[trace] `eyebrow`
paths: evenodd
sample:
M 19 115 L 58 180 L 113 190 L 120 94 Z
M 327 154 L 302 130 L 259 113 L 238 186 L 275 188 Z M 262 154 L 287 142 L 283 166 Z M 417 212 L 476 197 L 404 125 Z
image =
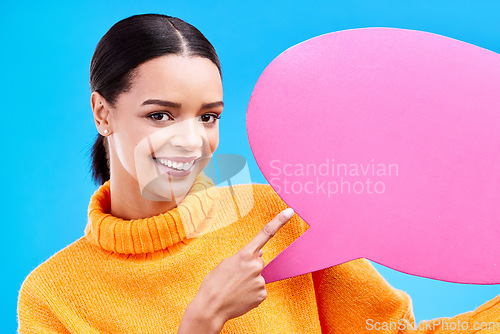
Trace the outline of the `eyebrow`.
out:
M 178 103 L 165 100 L 153 99 L 148 99 L 141 104 L 141 106 L 152 105 L 160 105 L 160 106 L 173 108 L 180 109 L 182 104 Z M 208 109 L 218 107 L 223 107 L 224 105 L 223 101 L 216 101 L 218 102 L 207 103 L 203 104 L 201 108 L 202 109 Z

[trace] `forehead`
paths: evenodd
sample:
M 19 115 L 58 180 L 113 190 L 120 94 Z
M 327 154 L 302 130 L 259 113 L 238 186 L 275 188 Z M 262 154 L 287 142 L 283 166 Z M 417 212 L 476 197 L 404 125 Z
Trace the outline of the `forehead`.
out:
M 140 65 L 134 72 L 132 80 L 132 86 L 130 92 L 132 96 L 139 99 L 167 97 L 174 99 L 184 99 L 182 98 L 197 99 L 207 101 L 222 99 L 222 84 L 220 74 L 218 68 L 211 60 L 201 57 L 189 57 L 177 55 L 168 55 L 152 59 Z

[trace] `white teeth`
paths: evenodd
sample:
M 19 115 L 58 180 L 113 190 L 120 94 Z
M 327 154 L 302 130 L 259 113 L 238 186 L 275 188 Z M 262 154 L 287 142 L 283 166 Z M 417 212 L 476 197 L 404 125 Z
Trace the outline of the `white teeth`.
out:
M 162 164 L 167 166 L 171 168 L 174 168 L 180 170 L 186 170 L 190 168 L 193 165 L 194 161 L 194 160 L 188 163 L 176 162 L 171 161 L 167 159 L 161 158 L 156 159 Z

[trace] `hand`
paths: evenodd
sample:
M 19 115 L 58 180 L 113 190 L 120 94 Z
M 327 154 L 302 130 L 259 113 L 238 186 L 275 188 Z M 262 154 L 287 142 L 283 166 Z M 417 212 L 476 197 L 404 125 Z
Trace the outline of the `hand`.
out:
M 261 231 L 247 244 L 232 256 L 221 261 L 204 279 L 196 296 L 188 307 L 192 312 L 199 313 L 198 317 L 191 316 L 191 318 L 204 319 L 206 323 L 210 323 L 217 333 L 221 330 L 225 322 L 231 319 L 242 315 L 254 308 L 264 301 L 267 296 L 264 278 L 260 275 L 265 266 L 265 262 L 261 257 L 263 253 L 263 247 L 294 214 L 293 209 L 289 208 L 279 213 L 275 218 L 265 225 Z

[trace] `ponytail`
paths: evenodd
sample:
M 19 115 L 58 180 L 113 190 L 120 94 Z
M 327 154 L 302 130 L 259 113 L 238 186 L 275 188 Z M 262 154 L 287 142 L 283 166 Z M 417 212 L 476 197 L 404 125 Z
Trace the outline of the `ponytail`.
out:
M 91 152 L 91 167 L 92 177 L 94 181 L 97 185 L 101 185 L 110 179 L 109 163 L 108 154 L 107 143 L 107 139 L 99 133 L 98 133 L 95 141 L 92 147 Z

